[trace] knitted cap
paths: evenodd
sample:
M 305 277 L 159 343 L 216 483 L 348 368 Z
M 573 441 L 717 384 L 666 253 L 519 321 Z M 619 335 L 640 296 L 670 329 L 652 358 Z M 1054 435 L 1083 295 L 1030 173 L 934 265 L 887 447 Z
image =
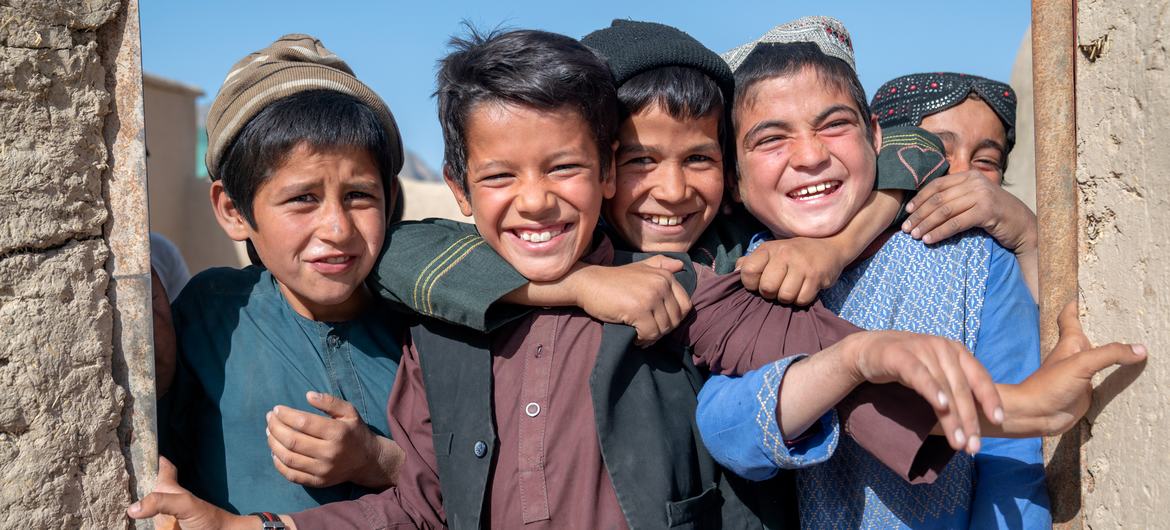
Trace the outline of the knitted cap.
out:
M 610 27 L 595 31 L 585 36 L 581 42 L 605 58 L 619 87 L 630 79 L 649 70 L 670 66 L 678 66 L 695 68 L 711 78 L 719 87 L 726 101 L 730 102 L 734 91 L 734 81 L 731 70 L 718 54 L 707 48 L 687 33 L 673 27 L 657 23 L 614 19 Z
M 919 125 L 925 117 L 948 109 L 963 102 L 972 93 L 978 94 L 996 114 L 1005 127 L 1007 152 L 1011 152 L 1015 139 L 1015 122 L 1017 99 L 1013 89 L 1007 84 L 978 76 L 958 73 L 938 73 L 912 74 L 896 78 L 882 85 L 875 93 L 871 106 L 883 128 L 901 125 Z
M 761 44 L 783 44 L 805 42 L 814 44 L 826 55 L 838 58 L 846 62 L 856 72 L 853 48 L 850 36 L 843 23 L 833 17 L 817 16 L 802 18 L 776 26 L 757 39 L 737 47 L 721 55 L 733 72 L 737 71 L 751 53 Z
M 382 99 L 356 78 L 353 72 L 344 61 L 324 47 L 320 41 L 312 36 L 300 34 L 287 34 L 269 46 L 246 56 L 232 67 L 208 112 L 207 123 L 208 143 L 205 160 L 209 175 L 214 179 L 220 178 L 215 173 L 227 148 L 247 122 L 269 104 L 279 99 L 301 92 L 324 89 L 340 92 L 354 97 L 371 108 L 379 117 L 392 144 L 390 150 L 392 166 L 389 175 L 384 175 L 389 185 L 388 208 L 396 196 L 396 177 L 402 166 L 404 158 L 401 139 L 394 117 Z

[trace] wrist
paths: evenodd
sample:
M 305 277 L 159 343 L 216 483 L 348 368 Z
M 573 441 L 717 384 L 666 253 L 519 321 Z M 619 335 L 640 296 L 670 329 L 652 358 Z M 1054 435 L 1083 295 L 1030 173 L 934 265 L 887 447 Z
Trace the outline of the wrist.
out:
M 850 386 L 855 387 L 867 381 L 864 364 L 865 360 L 864 353 L 866 338 L 870 332 L 862 331 L 847 336 L 822 353 L 831 353 L 839 366 L 840 373 L 844 373 Z

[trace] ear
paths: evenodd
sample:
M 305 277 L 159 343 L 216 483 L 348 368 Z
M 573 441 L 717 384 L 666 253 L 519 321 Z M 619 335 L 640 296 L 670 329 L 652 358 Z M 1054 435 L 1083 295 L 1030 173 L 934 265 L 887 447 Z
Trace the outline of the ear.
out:
M 444 165 L 443 170 L 443 174 L 444 180 L 452 193 L 459 207 L 461 212 L 464 216 L 471 217 L 473 213 L 470 201 L 463 187 L 452 175 L 449 166 Z
M 210 192 L 211 205 L 217 221 L 228 237 L 235 241 L 244 241 L 250 238 L 252 230 L 251 226 L 229 196 L 220 179 L 211 183 Z
M 617 177 L 616 170 L 616 151 L 620 143 L 616 139 L 612 144 L 608 167 L 606 172 L 604 173 L 605 177 L 602 182 L 603 188 L 603 196 L 605 200 L 612 199 L 616 192 L 616 181 Z
M 882 130 L 878 118 L 876 114 L 871 114 L 870 121 L 870 126 L 873 133 L 873 145 L 875 152 L 880 152 L 882 144 Z

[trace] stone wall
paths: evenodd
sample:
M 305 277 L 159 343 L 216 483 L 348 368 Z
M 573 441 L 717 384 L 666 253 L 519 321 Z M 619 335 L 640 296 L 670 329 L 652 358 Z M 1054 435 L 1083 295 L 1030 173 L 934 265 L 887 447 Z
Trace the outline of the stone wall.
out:
M 1131 388 L 1116 396 L 1115 385 L 1134 375 L 1128 370 L 1109 375 L 1095 397 L 1094 409 L 1113 399 L 1098 417 L 1090 411 L 1090 426 L 1083 452 L 1082 494 L 1084 523 L 1091 528 L 1169 528 L 1170 498 L 1170 404 L 1170 244 L 1170 113 L 1170 74 L 1167 70 L 1168 0 L 1135 0 L 1126 2 L 1078 1 L 1077 34 L 1083 46 L 1108 35 L 1108 45 L 1094 62 L 1077 51 L 1077 118 L 1080 251 L 1079 280 L 1081 309 L 1086 330 L 1094 341 L 1119 340 L 1141 342 L 1150 346 L 1150 362 Z
M 0 524 L 0 528 L 126 528 L 123 510 L 132 498 L 134 427 L 131 405 L 130 371 L 123 340 L 132 328 L 131 338 L 143 343 L 140 320 L 150 314 L 124 302 L 142 297 L 130 284 L 122 289 L 121 302 L 112 294 L 117 270 L 134 262 L 145 246 L 115 242 L 138 230 L 125 222 L 128 212 L 108 198 L 122 189 L 114 184 L 118 156 L 113 144 L 133 121 L 133 113 L 126 114 L 124 95 L 111 87 L 116 59 L 128 45 L 137 53 L 137 4 L 124 5 L 116 0 L 0 0 L 0 333 Z M 131 13 L 133 35 L 123 34 Z

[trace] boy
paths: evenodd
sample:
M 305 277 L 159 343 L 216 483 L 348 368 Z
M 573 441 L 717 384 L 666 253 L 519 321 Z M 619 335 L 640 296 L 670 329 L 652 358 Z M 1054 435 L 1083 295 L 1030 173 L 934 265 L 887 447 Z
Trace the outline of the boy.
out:
M 195 276 L 172 306 L 180 359 L 173 385 L 159 403 L 160 449 L 184 469 L 183 485 L 228 511 L 248 513 L 264 507 L 292 511 L 380 490 L 391 484 L 403 452 L 388 437 L 389 429 L 382 411 L 401 356 L 392 318 L 378 306 L 363 283 L 383 242 L 388 212 L 392 211 L 397 188 L 395 178 L 403 159 L 397 127 L 387 106 L 352 74 L 348 66 L 310 35 L 287 35 L 236 64 L 209 111 L 207 166 L 213 179 L 210 195 L 218 223 L 233 240 L 247 241 L 255 265 L 244 269 L 216 268 Z M 278 413 L 304 422 L 304 430 L 314 434 L 291 451 L 276 441 L 284 432 L 266 437 L 263 420 L 278 405 L 301 404 L 307 393 L 309 404 L 326 413 L 326 417 L 279 406 Z
M 430 320 L 414 327 L 389 407 L 393 432 L 408 454 L 397 486 L 377 495 L 281 517 L 292 527 L 381 527 L 399 524 L 426 527 L 512 527 L 654 528 L 674 525 L 748 527 L 780 522 L 775 498 L 759 499 L 745 484 L 727 480 L 708 457 L 693 425 L 694 394 L 702 379 L 686 356 L 631 349 L 632 329 L 600 324 L 579 310 L 539 309 L 496 333 L 486 336 Z M 445 176 L 464 213 L 473 216 L 483 241 L 528 279 L 548 282 L 566 274 L 579 261 L 607 264 L 639 257 L 616 251 L 604 236 L 594 237 L 603 199 L 613 194 L 612 139 L 619 119 L 610 72 L 590 51 L 568 37 L 534 31 L 515 31 L 453 43 L 459 48 L 444 60 L 439 76 L 439 104 L 447 146 Z M 868 360 L 866 378 L 903 381 L 904 361 L 960 354 L 944 341 L 912 341 L 889 334 L 867 342 L 843 341 L 835 352 Z M 758 338 L 757 350 L 773 349 L 779 321 L 791 316 L 781 311 L 770 313 L 763 330 L 745 329 L 714 307 L 703 322 L 687 326 L 687 339 L 705 359 L 760 353 L 732 349 Z M 169 484 L 170 469 L 161 475 L 159 490 L 130 509 L 131 516 L 144 517 L 160 511 L 173 514 L 192 527 L 256 528 L 260 521 L 219 512 Z M 805 431 L 813 422 L 821 425 L 804 440 L 773 448 L 790 461 L 815 461 L 832 448 L 838 431 L 825 406 L 785 408 L 792 430 Z M 897 350 L 893 356 L 869 355 L 870 350 Z M 995 394 L 979 395 L 994 408 Z M 894 348 L 867 347 L 883 342 Z
M 882 132 L 870 112 L 854 70 L 851 41 L 843 26 L 832 18 L 810 17 L 776 27 L 761 38 L 725 54 L 736 75 L 737 98 L 733 113 L 740 166 L 740 198 L 770 230 L 758 239 L 830 233 L 849 222 L 869 185 Z M 906 236 L 894 235 L 871 256 L 845 272 L 840 282 L 822 294 L 827 306 L 861 327 L 925 332 L 964 342 L 1000 383 L 1018 383 L 1039 364 L 1036 310 L 1011 258 L 1003 258 L 1004 250 L 982 234 L 971 234 L 929 249 Z M 1028 526 L 1043 526 L 1048 520 L 1038 440 L 987 440 L 976 457 L 959 454 L 933 484 L 910 484 L 896 478 L 847 438 L 828 463 L 799 471 L 802 523 L 807 526 L 986 527 L 1005 524 L 1007 516 Z M 1115 345 L 1049 365 L 1020 385 L 1000 385 L 1008 420 L 1001 429 L 1011 435 L 1034 435 L 1069 426 L 1056 418 L 1078 418 L 1088 404 L 1083 391 L 1093 373 L 1113 363 L 1132 364 L 1144 360 L 1144 348 Z M 732 470 L 765 477 L 777 467 L 751 455 L 764 440 L 750 434 L 751 397 L 776 385 L 755 372 L 741 379 L 712 378 L 700 394 L 699 424 L 714 455 Z M 788 191 L 826 184 L 829 191 L 812 201 Z M 1047 418 L 1031 426 L 1013 421 L 1035 413 Z M 1064 319 L 1071 338 L 1079 334 L 1074 314 Z M 1003 434 L 997 426 L 983 425 L 983 434 Z M 953 434 L 969 440 L 980 431 Z
M 951 73 L 923 73 L 899 77 L 882 85 L 875 94 L 871 105 L 882 126 L 918 125 L 942 137 L 950 166 L 950 174 L 924 187 L 918 198 L 906 206 L 911 213 L 901 228 L 927 243 L 938 242 L 974 227 L 981 228 L 1014 253 L 1033 297 L 1037 300 L 1038 248 L 1036 216 L 1023 202 L 1002 188 L 1003 173 L 1015 139 L 1016 96 L 1013 90 L 1006 84 L 974 75 Z

